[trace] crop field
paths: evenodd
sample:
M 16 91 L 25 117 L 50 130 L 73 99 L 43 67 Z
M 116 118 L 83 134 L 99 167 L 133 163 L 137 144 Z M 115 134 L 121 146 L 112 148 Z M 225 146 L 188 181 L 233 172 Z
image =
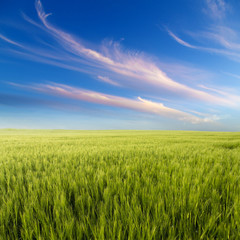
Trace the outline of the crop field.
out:
M 240 133 L 189 132 L 177 131 L 89 131 L 33 130 L 10 130 L 0 130 L 0 239 L 57 239 L 133 239 L 240 239 Z

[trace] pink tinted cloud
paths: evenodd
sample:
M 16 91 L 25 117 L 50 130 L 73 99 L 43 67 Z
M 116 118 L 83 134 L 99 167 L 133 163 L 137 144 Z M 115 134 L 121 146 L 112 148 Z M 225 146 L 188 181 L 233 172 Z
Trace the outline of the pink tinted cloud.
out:
M 204 91 L 206 90 L 191 87 L 173 80 L 163 71 L 158 66 L 152 59 L 141 53 L 123 50 L 119 43 L 110 42 L 101 46 L 100 52 L 86 47 L 75 37 L 51 25 L 47 19 L 50 14 L 45 13 L 40 0 L 36 0 L 36 7 L 37 13 L 42 24 L 40 28 L 53 37 L 60 45 L 60 47 L 57 52 L 37 49 L 24 46 L 18 46 L 24 50 L 24 52 L 19 51 L 18 54 L 29 58 L 35 61 L 45 62 L 45 63 L 76 71 L 81 71 L 91 75 L 95 75 L 94 78 L 100 76 L 100 80 L 113 84 L 111 78 L 113 75 L 115 80 L 114 85 L 128 86 L 128 82 L 133 87 L 138 90 L 140 86 L 147 87 L 152 87 L 156 90 L 164 90 L 182 98 L 194 99 L 202 102 L 226 106 L 233 106 L 237 104 L 225 96 L 216 92 Z M 169 31 L 169 34 L 177 41 L 186 47 L 196 48 L 199 49 L 199 47 L 194 46 L 182 40 Z M 25 16 L 25 19 L 32 24 L 39 26 L 37 23 Z M 102 77 L 107 74 L 111 77 L 110 78 Z
M 181 111 L 165 106 L 164 104 L 144 99 L 140 97 L 133 99 L 117 96 L 89 90 L 77 88 L 62 84 L 51 83 L 49 84 L 42 84 L 30 86 L 26 86 L 18 84 L 10 83 L 14 86 L 27 88 L 47 94 L 55 95 L 63 97 L 68 98 L 89 102 L 96 104 L 122 108 L 129 109 L 136 111 L 148 113 L 157 115 L 168 118 L 189 122 L 193 124 L 206 123 L 215 121 L 210 116 L 202 118 L 186 112 Z
M 142 54 L 135 53 L 130 51 L 126 52 L 122 51 L 119 44 L 117 43 L 102 46 L 102 52 L 100 52 L 87 48 L 71 35 L 52 26 L 47 20 L 48 14 L 45 13 L 40 0 L 36 1 L 36 9 L 39 17 L 48 32 L 59 41 L 59 42 L 67 51 L 91 61 L 100 67 L 118 74 L 128 77 L 128 81 L 134 82 L 136 86 L 140 84 L 145 84 L 160 88 L 161 89 L 165 89 L 170 92 L 174 92 L 176 95 L 180 95 L 185 97 L 197 99 L 201 101 L 213 103 L 219 105 L 231 105 L 233 104 L 229 99 L 202 91 L 177 82 L 168 77 L 156 64 Z M 195 47 L 183 41 L 179 38 L 169 31 L 169 34 L 185 46 L 195 48 Z
M 173 32 L 168 29 L 167 30 L 168 34 L 175 40 L 180 44 L 186 47 L 192 48 L 196 48 L 196 47 L 188 43 L 176 36 Z
M 104 76 L 100 76 L 100 74 L 97 78 L 103 82 L 116 86 L 120 86 L 120 84 L 114 81 L 108 77 Z

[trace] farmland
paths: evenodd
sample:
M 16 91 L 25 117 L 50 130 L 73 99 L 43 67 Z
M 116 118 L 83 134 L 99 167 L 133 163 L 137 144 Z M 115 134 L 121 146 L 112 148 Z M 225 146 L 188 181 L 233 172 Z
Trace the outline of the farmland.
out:
M 144 239 L 240 239 L 240 133 L 195 132 L 173 131 L 74 131 L 52 130 L 10 130 L 0 130 L 0 239 Z

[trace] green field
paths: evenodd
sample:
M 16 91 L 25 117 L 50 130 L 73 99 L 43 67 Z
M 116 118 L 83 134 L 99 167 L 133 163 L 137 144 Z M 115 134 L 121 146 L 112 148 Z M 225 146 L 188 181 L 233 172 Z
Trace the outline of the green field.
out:
M 175 131 L 60 131 L 0 130 L 0 239 L 104 239 L 194 239 L 240 239 L 240 133 L 187 132 Z

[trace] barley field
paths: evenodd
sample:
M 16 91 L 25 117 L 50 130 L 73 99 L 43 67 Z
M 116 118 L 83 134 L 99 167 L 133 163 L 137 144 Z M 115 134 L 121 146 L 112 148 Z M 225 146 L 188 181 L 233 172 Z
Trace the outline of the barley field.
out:
M 52 130 L 0 130 L 0 239 L 57 239 L 134 239 L 240 239 L 240 133 L 195 132 L 173 131 L 74 131 Z

